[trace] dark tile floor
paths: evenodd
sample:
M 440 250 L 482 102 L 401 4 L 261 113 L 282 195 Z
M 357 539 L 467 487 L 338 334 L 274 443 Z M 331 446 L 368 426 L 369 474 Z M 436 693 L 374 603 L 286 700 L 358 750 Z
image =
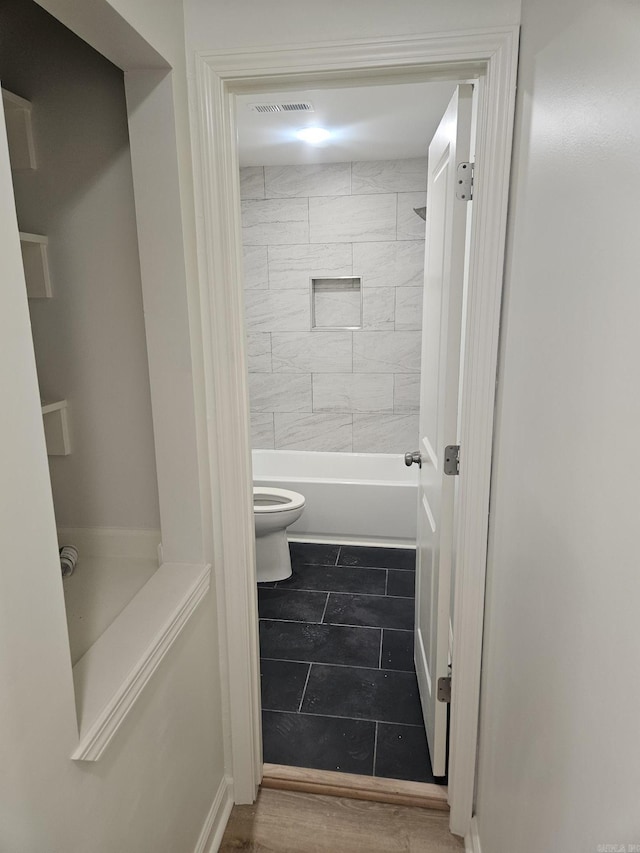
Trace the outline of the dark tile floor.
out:
M 264 762 L 427 782 L 445 782 L 432 776 L 413 661 L 415 551 L 402 549 L 291 543 L 293 575 L 286 581 L 259 585 L 259 596 Z

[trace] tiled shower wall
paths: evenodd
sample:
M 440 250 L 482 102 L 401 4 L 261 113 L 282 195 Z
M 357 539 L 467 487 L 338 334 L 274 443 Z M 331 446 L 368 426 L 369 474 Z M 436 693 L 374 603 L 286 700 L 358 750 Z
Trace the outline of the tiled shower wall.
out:
M 427 159 L 372 161 L 305 166 L 242 167 L 241 174 L 246 316 L 248 336 L 252 445 L 257 449 L 398 453 L 412 449 L 417 443 L 425 223 L 412 209 L 425 205 Z M 362 328 L 356 330 L 312 331 L 310 278 L 356 276 L 362 279 Z M 324 324 L 342 326 L 340 298 L 323 306 Z

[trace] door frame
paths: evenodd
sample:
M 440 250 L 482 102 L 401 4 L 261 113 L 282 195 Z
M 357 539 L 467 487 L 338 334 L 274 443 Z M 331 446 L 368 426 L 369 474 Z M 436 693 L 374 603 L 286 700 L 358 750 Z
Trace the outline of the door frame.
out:
M 220 522 L 221 562 L 216 571 L 225 616 L 221 629 L 221 662 L 230 690 L 228 732 L 236 803 L 253 802 L 262 773 L 258 631 L 247 366 L 246 359 L 239 179 L 235 124 L 235 94 L 422 80 L 478 81 L 479 87 L 474 198 L 469 239 L 464 323 L 463 382 L 460 411 L 461 468 L 455 532 L 456 571 L 449 777 L 450 827 L 455 834 L 467 835 L 473 813 L 477 743 L 495 391 L 517 64 L 518 26 L 465 32 L 198 53 L 195 57 L 195 100 L 193 136 L 203 333 L 212 472 L 218 495 L 216 511 Z

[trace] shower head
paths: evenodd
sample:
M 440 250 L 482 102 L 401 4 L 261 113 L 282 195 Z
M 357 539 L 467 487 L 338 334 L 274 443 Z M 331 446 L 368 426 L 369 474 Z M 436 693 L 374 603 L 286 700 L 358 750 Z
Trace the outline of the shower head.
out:
M 421 207 L 419 208 L 415 208 L 413 209 L 416 214 L 422 219 L 426 221 L 426 207 Z

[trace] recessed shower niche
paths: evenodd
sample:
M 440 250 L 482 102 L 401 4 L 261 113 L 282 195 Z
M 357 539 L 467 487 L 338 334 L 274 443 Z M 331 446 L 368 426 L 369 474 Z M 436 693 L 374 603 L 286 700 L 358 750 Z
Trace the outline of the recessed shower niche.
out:
M 362 328 L 362 290 L 360 277 L 345 276 L 332 278 L 311 278 L 310 283 L 311 309 L 311 330 L 350 330 Z

